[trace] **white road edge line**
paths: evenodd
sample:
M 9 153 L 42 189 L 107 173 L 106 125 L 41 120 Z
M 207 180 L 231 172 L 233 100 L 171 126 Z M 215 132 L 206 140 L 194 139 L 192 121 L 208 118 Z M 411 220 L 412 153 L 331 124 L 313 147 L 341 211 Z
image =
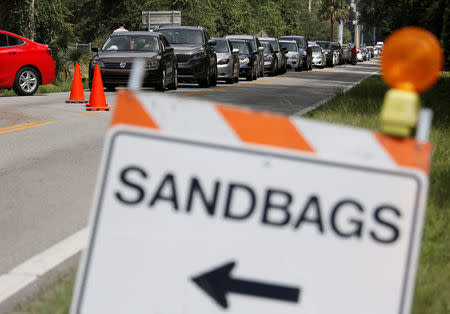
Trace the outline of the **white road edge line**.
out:
M 8 272 L 0 276 L 0 313 L 5 313 L 13 309 L 16 303 L 22 301 L 31 296 L 41 289 L 45 284 L 49 282 L 45 277 L 64 263 L 69 261 L 75 257 L 86 247 L 88 236 L 88 229 L 84 228 L 42 252 L 29 259 Z M 28 291 L 31 286 L 35 286 L 34 291 Z M 74 266 L 78 265 L 78 258 L 74 258 L 76 263 Z M 54 273 L 56 279 L 61 273 Z M 39 284 L 40 279 L 45 281 Z M 63 272 L 67 272 L 67 270 L 60 270 Z
M 339 93 L 336 93 L 324 99 L 293 114 L 291 117 L 299 117 L 306 114 L 307 113 L 316 109 L 321 106 L 335 97 L 340 93 L 344 93 L 348 91 L 354 87 L 358 85 L 364 80 L 371 76 L 379 74 L 379 71 L 377 71 L 372 73 L 365 76 L 358 81 L 346 87 L 339 91 Z

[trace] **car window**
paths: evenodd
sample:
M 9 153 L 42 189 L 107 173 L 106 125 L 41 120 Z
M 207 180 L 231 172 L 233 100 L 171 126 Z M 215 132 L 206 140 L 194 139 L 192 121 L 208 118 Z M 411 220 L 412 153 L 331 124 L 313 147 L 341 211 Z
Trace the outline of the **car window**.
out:
M 288 52 L 297 52 L 297 48 L 296 44 L 292 43 L 280 42 L 280 46 L 283 48 L 286 48 Z
M 320 52 L 320 47 L 318 46 L 311 46 L 312 52 Z
M 204 42 L 203 38 L 202 31 L 198 30 L 184 29 L 158 29 L 157 32 L 164 34 L 164 35 L 170 44 L 203 44 Z
M 257 45 L 256 40 L 248 40 L 248 43 L 249 41 L 251 47 L 253 51 L 256 51 L 257 49 Z
M 13 36 L 9 36 L 8 34 L 7 38 L 8 36 L 8 46 L 17 46 L 21 45 L 25 43 L 23 40 Z
M 262 47 L 264 47 L 264 53 L 271 53 L 271 44 L 269 42 L 265 41 L 261 41 Z
M 321 48 L 325 49 L 329 49 L 329 43 L 324 41 L 318 41 L 316 42 Z
M 233 45 L 234 49 L 239 49 L 239 53 L 245 54 L 249 54 L 250 53 L 249 48 L 249 44 L 248 46 L 247 42 L 239 41 L 240 42 L 235 41 L 231 41 L 232 45 Z
M 226 53 L 230 52 L 229 48 L 228 47 L 227 42 L 224 40 L 216 40 L 215 51 L 218 53 Z
M 271 45 L 274 51 L 279 51 L 280 49 L 280 47 L 277 41 L 273 40 L 268 42 L 271 44 Z
M 113 36 L 109 37 L 102 47 L 102 50 L 109 51 L 138 51 L 159 52 L 160 48 L 157 38 L 153 36 L 144 36 L 146 35 L 138 36 L 140 35 L 134 36 L 121 35 L 119 36 Z
M 170 47 L 170 44 L 169 43 L 164 36 L 161 36 L 160 38 L 164 47 L 164 48 L 169 47 Z
M 2 33 L 0 33 L 0 47 L 4 47 L 8 46 L 7 35 Z

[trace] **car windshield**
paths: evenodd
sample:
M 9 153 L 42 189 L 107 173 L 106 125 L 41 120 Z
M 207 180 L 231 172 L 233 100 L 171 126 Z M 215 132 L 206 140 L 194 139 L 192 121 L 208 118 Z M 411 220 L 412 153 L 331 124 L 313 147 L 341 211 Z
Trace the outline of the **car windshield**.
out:
M 316 42 L 321 48 L 325 49 L 329 49 L 329 43 L 324 41 L 318 41 Z
M 276 51 L 280 50 L 280 48 L 277 41 L 273 40 L 269 41 L 269 42 L 271 45 L 274 51 Z
M 224 40 L 216 40 L 215 51 L 218 53 L 226 53 L 230 52 L 229 48 L 226 41 Z
M 164 34 L 164 35 L 170 44 L 203 44 L 203 38 L 201 30 L 183 29 L 158 29 L 157 32 Z
M 312 52 L 320 52 L 321 50 L 319 46 L 311 46 Z
M 339 45 L 337 44 L 330 44 L 332 50 L 333 49 L 340 49 Z
M 261 44 L 264 49 L 264 53 L 267 54 L 267 53 L 271 53 L 271 49 L 270 51 L 271 46 L 270 43 L 265 41 L 261 41 Z
M 297 48 L 296 44 L 292 43 L 280 42 L 280 46 L 283 48 L 286 48 L 288 52 L 297 52 Z
M 119 36 L 113 36 L 109 37 L 103 45 L 101 50 L 106 51 L 138 51 L 159 52 L 159 44 L 157 38 L 153 36 L 138 35 L 134 36 L 121 35 Z
M 231 41 L 233 48 L 238 49 L 239 49 L 239 53 L 244 54 L 248 54 L 250 53 L 248 44 L 246 43 L 248 42 L 238 41 Z
M 299 48 L 301 48 L 305 49 L 306 47 L 306 40 L 305 42 L 304 38 L 294 37 L 282 37 L 283 39 L 288 40 L 292 40 L 296 41 Z

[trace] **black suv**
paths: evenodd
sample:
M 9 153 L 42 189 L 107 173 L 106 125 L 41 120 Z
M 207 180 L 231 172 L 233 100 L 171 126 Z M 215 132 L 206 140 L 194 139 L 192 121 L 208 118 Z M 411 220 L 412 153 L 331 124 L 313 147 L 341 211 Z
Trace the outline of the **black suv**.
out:
M 217 58 L 214 49 L 215 41 L 211 40 L 209 35 L 206 30 L 199 26 L 184 26 L 168 25 L 158 27 L 153 31 L 163 34 L 170 44 L 174 49 L 177 58 L 178 80 L 188 82 L 197 82 L 201 87 L 217 86 Z
M 154 86 L 158 89 L 163 91 L 167 89 L 177 90 L 177 71 L 174 51 L 162 34 L 157 33 L 141 32 L 117 32 L 110 35 L 100 49 L 94 46 L 91 50 L 97 53 L 92 60 L 89 71 L 89 85 L 91 88 L 95 65 L 99 65 L 101 72 L 103 83 L 107 90 L 112 91 L 119 85 L 127 85 L 131 71 L 134 59 L 138 57 L 142 58 L 146 61 L 143 82 L 143 86 Z

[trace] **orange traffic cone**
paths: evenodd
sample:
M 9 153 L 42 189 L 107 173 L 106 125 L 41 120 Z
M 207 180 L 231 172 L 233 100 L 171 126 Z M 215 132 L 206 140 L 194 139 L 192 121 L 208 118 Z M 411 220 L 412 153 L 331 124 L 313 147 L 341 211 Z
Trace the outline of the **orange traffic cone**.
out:
M 89 102 L 86 106 L 86 110 L 104 110 L 108 111 L 110 109 L 106 103 L 104 89 L 99 65 L 97 63 L 95 66 L 91 91 Z
M 70 99 L 65 101 L 67 103 L 86 103 L 89 102 L 85 99 L 84 94 L 82 83 L 81 75 L 80 71 L 80 67 L 78 63 L 76 63 L 72 85 L 70 97 Z

